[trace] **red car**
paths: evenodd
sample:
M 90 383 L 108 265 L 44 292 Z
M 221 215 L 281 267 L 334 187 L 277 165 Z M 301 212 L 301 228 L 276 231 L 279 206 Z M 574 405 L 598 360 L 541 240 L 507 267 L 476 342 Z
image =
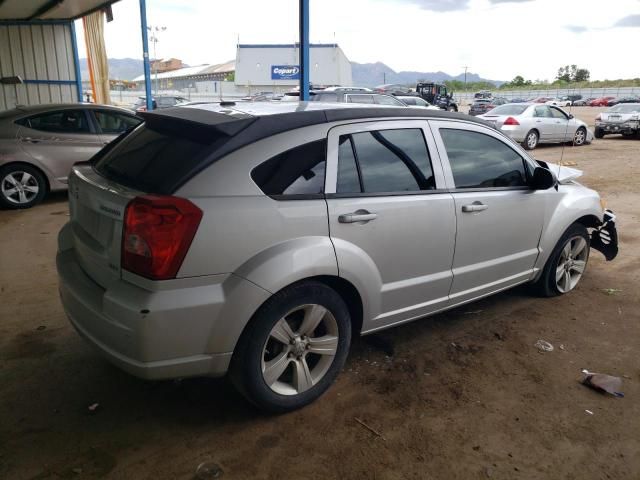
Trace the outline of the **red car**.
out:
M 531 102 L 536 103 L 545 103 L 553 99 L 552 97 L 539 97 L 537 98 L 536 98 Z
M 608 102 L 616 97 L 610 96 L 606 96 L 604 97 L 596 98 L 588 103 L 589 106 L 608 106 Z

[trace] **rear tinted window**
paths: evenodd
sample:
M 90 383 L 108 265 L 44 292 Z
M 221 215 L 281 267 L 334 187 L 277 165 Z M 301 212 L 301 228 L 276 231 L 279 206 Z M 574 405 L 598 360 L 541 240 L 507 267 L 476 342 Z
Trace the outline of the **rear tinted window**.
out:
M 314 195 L 324 193 L 326 154 L 326 140 L 318 140 L 294 148 L 275 156 L 253 169 L 251 174 L 252 178 L 264 193 L 271 196 Z
M 341 136 L 339 141 L 337 193 L 360 193 L 407 192 L 434 189 L 435 183 L 428 151 L 421 129 L 398 129 L 365 132 Z
M 510 105 L 505 105 L 494 108 L 491 113 L 497 115 L 519 115 L 523 113 L 528 107 L 527 105 L 518 105 L 508 104 Z
M 109 179 L 126 186 L 149 193 L 158 193 L 163 194 L 172 193 L 175 187 L 176 179 L 182 178 L 196 166 L 206 155 L 214 150 L 215 145 L 200 143 L 193 140 L 173 135 L 169 133 L 154 131 L 143 125 L 119 141 L 102 157 L 99 153 L 95 162 L 94 167 L 98 173 Z

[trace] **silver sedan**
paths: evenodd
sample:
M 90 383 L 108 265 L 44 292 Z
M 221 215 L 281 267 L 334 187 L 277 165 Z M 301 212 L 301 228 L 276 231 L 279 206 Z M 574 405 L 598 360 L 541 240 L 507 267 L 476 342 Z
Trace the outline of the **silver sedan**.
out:
M 540 104 L 505 104 L 477 117 L 487 121 L 519 143 L 527 150 L 534 150 L 539 143 L 558 143 L 571 142 L 578 147 L 592 141 L 593 135 L 586 123 L 578 119 L 556 106 Z
M 50 104 L 34 106 L 22 106 L 0 113 L 0 207 L 21 209 L 30 207 L 42 201 L 48 191 L 63 190 L 67 188 L 67 177 L 74 163 L 87 161 L 108 143 L 124 132 L 138 125 L 142 120 L 127 109 L 97 104 Z

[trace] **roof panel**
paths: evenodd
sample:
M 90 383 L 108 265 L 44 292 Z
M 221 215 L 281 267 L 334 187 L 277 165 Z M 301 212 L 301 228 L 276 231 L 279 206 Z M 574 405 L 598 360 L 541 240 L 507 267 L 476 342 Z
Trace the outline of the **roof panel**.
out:
M 0 21 L 5 20 L 23 21 L 34 20 L 68 20 L 77 18 L 83 16 L 103 7 L 113 4 L 120 0 L 60 0 L 56 1 L 48 0 L 5 0 L 0 2 Z

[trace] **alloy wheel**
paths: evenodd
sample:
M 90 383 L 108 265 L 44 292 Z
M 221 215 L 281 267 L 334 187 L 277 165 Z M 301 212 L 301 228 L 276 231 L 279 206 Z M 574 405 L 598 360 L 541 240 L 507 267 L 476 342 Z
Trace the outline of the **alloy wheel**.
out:
M 578 235 L 567 240 L 561 252 L 556 269 L 556 285 L 559 291 L 563 293 L 569 292 L 577 285 L 583 274 L 585 269 L 589 250 L 587 242 L 582 236 Z
M 331 366 L 338 349 L 339 334 L 337 321 L 329 310 L 319 304 L 307 304 L 295 308 L 278 320 L 273 327 L 264 345 L 262 355 L 262 375 L 267 386 L 277 393 L 283 395 L 296 395 L 302 393 L 316 385 L 325 375 Z
M 576 131 L 576 133 L 574 137 L 574 144 L 579 146 L 585 143 L 586 139 L 586 132 L 581 128 Z
M 2 179 L 0 186 L 2 194 L 9 202 L 16 204 L 25 204 L 31 202 L 38 194 L 40 187 L 36 178 L 27 172 L 21 171 L 12 171 Z
M 530 132 L 527 136 L 527 144 L 530 149 L 531 149 L 535 148 L 538 142 L 537 134 L 534 132 Z

